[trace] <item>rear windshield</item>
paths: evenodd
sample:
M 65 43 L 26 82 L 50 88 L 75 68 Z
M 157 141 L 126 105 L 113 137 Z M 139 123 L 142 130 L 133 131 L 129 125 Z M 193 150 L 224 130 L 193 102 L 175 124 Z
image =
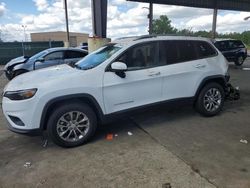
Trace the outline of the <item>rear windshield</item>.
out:
M 244 48 L 245 46 L 242 41 L 238 40 L 226 40 L 224 41 L 219 41 L 215 42 L 215 46 L 220 50 L 224 50 L 238 48 Z

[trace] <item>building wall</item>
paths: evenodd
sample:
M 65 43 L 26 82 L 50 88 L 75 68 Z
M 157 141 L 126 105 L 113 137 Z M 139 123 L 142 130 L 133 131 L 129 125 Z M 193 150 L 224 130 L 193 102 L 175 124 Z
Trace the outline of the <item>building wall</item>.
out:
M 58 31 L 59 32 L 47 32 L 35 33 L 31 33 L 31 40 L 32 42 L 43 41 L 61 41 L 66 42 L 67 40 L 67 34 L 66 32 L 62 32 Z M 88 38 L 89 35 L 84 33 L 76 33 L 70 32 L 70 46 L 74 47 L 77 46 L 81 45 L 81 43 L 86 42 L 87 42 Z

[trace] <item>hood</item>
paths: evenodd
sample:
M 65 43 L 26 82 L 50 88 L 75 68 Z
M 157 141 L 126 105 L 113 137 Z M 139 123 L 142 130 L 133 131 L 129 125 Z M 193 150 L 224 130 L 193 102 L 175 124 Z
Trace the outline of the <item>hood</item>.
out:
M 20 56 L 22 57 L 18 57 L 11 60 L 5 65 L 4 69 L 6 70 L 8 66 L 9 67 L 17 64 L 25 63 L 29 58 L 24 56 Z
M 53 81 L 60 81 L 60 82 L 64 79 L 70 79 L 70 77 L 82 71 L 71 67 L 67 65 L 58 65 L 60 66 L 55 66 L 42 69 L 26 73 L 18 76 L 11 80 L 5 88 L 5 91 L 13 91 L 27 89 L 43 87 L 47 87 L 45 86 L 53 83 Z

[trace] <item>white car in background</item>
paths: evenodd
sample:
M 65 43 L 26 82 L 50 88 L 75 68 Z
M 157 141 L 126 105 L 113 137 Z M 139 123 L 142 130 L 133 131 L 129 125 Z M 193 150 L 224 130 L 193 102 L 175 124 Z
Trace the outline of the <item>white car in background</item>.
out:
M 63 65 L 40 70 L 21 75 L 14 79 L 5 87 L 2 105 L 4 114 L 9 123 L 9 127 L 13 132 L 30 134 L 36 132 L 47 130 L 50 138 L 57 144 L 64 147 L 73 147 L 83 144 L 93 136 L 97 126 L 111 116 L 147 106 L 164 102 L 175 101 L 192 100 L 196 110 L 204 116 L 214 116 L 221 111 L 224 103 L 226 87 L 229 78 L 227 74 L 228 64 L 224 57 L 213 45 L 209 40 L 202 38 L 171 36 L 146 36 L 130 39 L 124 39 L 111 43 L 88 55 L 73 66 Z

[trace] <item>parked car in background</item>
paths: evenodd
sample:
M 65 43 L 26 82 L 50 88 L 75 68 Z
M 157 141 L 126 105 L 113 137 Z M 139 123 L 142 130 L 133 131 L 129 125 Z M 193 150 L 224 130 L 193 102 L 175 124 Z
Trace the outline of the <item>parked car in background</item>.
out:
M 82 43 L 78 48 L 85 50 L 88 50 L 88 43 Z
M 144 36 L 131 39 L 120 40 L 109 44 L 90 54 L 72 66 L 65 65 L 57 66 L 22 75 L 13 80 L 5 87 L 2 104 L 3 112 L 9 123 L 9 127 L 13 132 L 31 134 L 46 130 L 50 138 L 57 144 L 64 147 L 72 147 L 80 145 L 88 141 L 95 132 L 98 125 L 107 119 L 129 111 L 155 104 L 177 101 L 183 102 L 183 100 L 192 101 L 190 105 L 195 107 L 198 112 L 205 116 L 215 116 L 222 110 L 226 94 L 229 78 L 227 61 L 208 39 L 191 37 L 155 36 Z
M 74 48 L 65 48 L 61 47 L 59 48 L 51 48 L 40 52 L 36 54 L 31 57 L 27 57 L 23 56 L 13 59 L 5 65 L 4 69 L 6 77 L 10 80 L 16 76 L 27 72 L 47 67 L 56 65 L 65 64 L 73 64 L 75 63 L 84 57 L 89 53 L 85 50 Z
M 214 42 L 215 45 L 222 53 L 229 62 L 233 62 L 238 66 L 242 65 L 247 57 L 247 49 L 243 42 L 239 40 L 227 39 L 216 39 Z

